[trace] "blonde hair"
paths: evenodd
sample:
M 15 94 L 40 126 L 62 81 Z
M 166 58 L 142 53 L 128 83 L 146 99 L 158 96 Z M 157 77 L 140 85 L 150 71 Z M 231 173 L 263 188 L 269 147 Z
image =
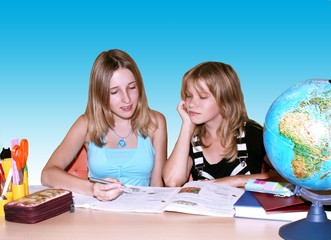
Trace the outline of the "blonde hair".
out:
M 197 90 L 202 90 L 201 82 L 204 82 L 207 86 L 209 90 L 215 98 L 219 109 L 219 112 L 223 119 L 220 123 L 217 132 L 221 145 L 225 148 L 225 153 L 224 157 L 232 161 L 236 159 L 237 155 L 237 137 L 241 134 L 244 129 L 244 124 L 248 119 L 248 117 L 244 101 L 244 97 L 241 88 L 240 81 L 234 69 L 230 65 L 220 62 L 204 62 L 192 68 L 192 69 L 185 73 L 182 80 L 181 94 L 181 98 L 185 99 L 188 82 L 193 83 Z M 193 134 L 198 136 L 201 142 L 202 146 L 207 147 L 202 140 L 206 130 L 204 124 L 200 125 L 197 125 Z
M 150 129 L 157 129 L 157 124 L 154 116 L 154 112 L 149 108 L 142 77 L 140 72 L 135 62 L 126 52 L 116 49 L 111 49 L 113 50 L 105 51 L 99 54 L 94 63 L 91 72 L 90 77 L 88 97 L 88 101 L 85 113 L 88 118 L 88 133 L 91 139 L 96 145 L 101 146 L 105 144 L 102 139 L 104 135 L 109 129 L 114 127 L 114 120 L 113 115 L 110 109 L 110 80 L 117 69 L 124 68 L 130 70 L 135 78 L 139 94 L 137 108 L 131 120 L 132 128 L 135 134 L 140 133 L 143 137 L 147 137 Z

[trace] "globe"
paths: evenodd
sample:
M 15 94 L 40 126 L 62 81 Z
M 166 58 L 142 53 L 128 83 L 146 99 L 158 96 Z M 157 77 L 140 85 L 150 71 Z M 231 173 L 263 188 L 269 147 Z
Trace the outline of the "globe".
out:
M 266 116 L 264 128 L 264 143 L 268 157 L 275 168 L 285 179 L 295 184 L 311 190 L 327 190 L 331 189 L 331 80 L 315 79 L 300 82 L 282 93 L 273 103 L 269 109 Z
M 301 81 L 284 92 L 273 102 L 266 115 L 264 127 L 264 143 L 267 155 L 277 172 L 287 180 L 295 185 L 295 195 L 303 197 L 312 203 L 307 218 L 282 226 L 279 231 L 279 235 L 285 239 L 331 239 L 331 222 L 326 216 L 323 205 L 331 205 L 331 195 L 320 193 L 331 189 L 331 80 L 319 79 Z

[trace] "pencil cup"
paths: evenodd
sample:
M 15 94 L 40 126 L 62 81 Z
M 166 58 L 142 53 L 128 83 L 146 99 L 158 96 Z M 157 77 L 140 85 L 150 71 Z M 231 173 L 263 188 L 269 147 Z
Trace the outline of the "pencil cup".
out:
M 12 187 L 13 196 L 13 200 L 19 199 L 20 198 L 26 195 L 25 192 L 25 185 L 23 184 L 17 185 L 13 184 Z
M 6 198 L 8 201 L 12 201 L 13 199 L 13 195 L 12 191 L 8 191 L 6 194 Z
M 6 195 L 6 199 L 4 200 L 0 200 L 0 217 L 5 216 L 4 211 L 4 205 L 8 202 L 12 201 L 13 200 L 12 196 L 12 192 L 7 192 Z
M 7 199 L 5 200 L 0 200 L 0 217 L 3 217 L 5 215 L 4 212 L 4 205 L 8 202 L 10 201 Z

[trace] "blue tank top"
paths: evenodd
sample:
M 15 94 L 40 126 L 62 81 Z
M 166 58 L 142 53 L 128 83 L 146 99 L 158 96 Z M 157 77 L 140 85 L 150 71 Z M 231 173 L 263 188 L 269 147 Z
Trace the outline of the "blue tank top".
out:
M 89 143 L 88 152 L 88 177 L 103 178 L 109 177 L 118 179 L 123 184 L 139 186 L 149 186 L 154 164 L 155 151 L 149 137 L 144 138 L 138 134 L 137 148 L 113 149 L 115 148 L 98 147 L 92 142 Z

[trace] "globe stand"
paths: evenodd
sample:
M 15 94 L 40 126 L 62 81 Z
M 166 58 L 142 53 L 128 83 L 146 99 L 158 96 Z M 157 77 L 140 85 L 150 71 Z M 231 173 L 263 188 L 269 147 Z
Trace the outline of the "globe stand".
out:
M 308 240 L 315 239 L 313 240 L 331 239 L 331 220 L 328 219 L 322 204 L 331 204 L 331 195 L 319 195 L 311 192 L 306 189 L 300 187 L 296 187 L 296 195 L 301 195 L 308 200 L 312 202 L 312 204 L 306 218 L 287 224 L 283 226 L 279 229 L 279 234 L 283 239 L 288 240 Z

